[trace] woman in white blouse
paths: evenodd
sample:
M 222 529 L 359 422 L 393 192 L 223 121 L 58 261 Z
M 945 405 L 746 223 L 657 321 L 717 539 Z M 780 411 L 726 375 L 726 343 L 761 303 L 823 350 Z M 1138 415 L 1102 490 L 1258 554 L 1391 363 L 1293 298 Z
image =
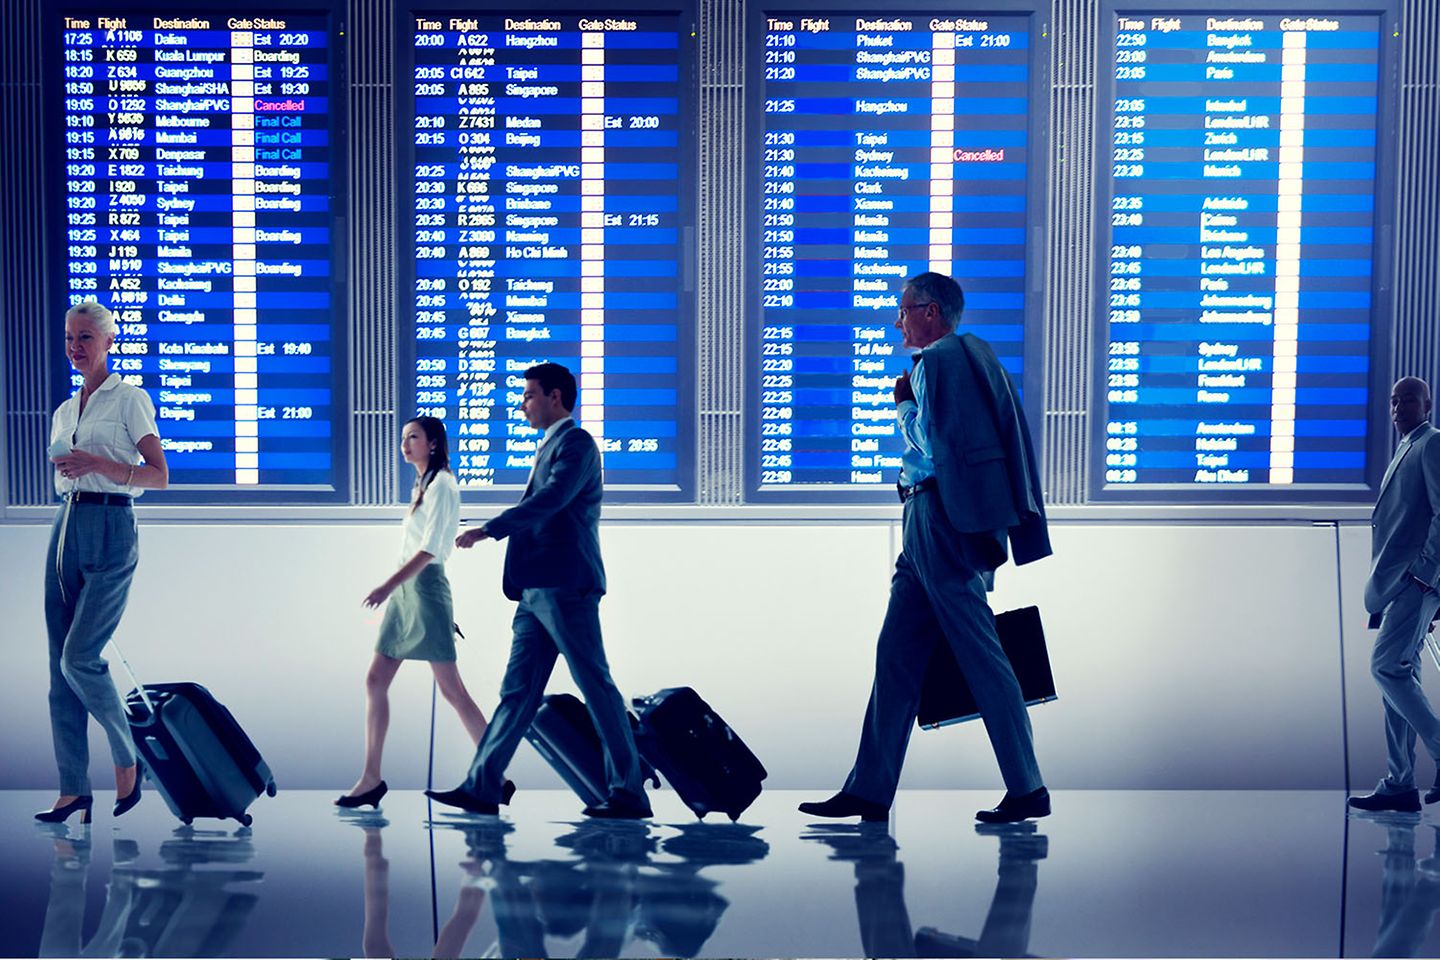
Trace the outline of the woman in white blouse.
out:
M 52 422 L 50 457 L 55 466 L 55 490 L 65 500 L 56 517 L 49 543 L 45 582 L 45 606 L 50 666 L 49 706 L 61 794 L 52 809 L 35 814 L 37 819 L 55 823 L 78 811 L 88 823 L 93 802 L 89 778 L 88 718 L 94 716 L 107 736 L 115 768 L 117 796 L 113 815 L 123 814 L 141 799 L 139 770 L 124 708 L 100 653 L 118 627 L 138 560 L 138 538 L 131 502 L 146 489 L 164 489 L 169 473 L 156 427 L 153 405 L 145 391 L 109 371 L 107 362 L 118 331 L 112 313 L 97 302 L 82 302 L 68 310 L 65 320 L 66 356 L 81 377 L 80 389 L 56 410 Z
M 443 563 L 452 552 L 459 521 L 460 496 L 457 482 L 449 469 L 448 447 L 444 422 L 428 416 L 412 419 L 403 426 L 401 446 L 403 459 L 417 471 L 411 507 L 405 518 L 399 569 L 363 600 L 372 609 L 388 602 L 374 656 L 366 678 L 367 702 L 365 768 L 350 792 L 335 799 L 336 806 L 357 807 L 366 803 L 376 808 L 389 787 L 381 777 L 381 761 L 389 720 L 388 690 L 403 660 L 429 661 L 440 691 L 457 712 L 468 734 L 477 744 L 486 727 L 486 719 L 469 694 L 457 670 L 452 598 Z

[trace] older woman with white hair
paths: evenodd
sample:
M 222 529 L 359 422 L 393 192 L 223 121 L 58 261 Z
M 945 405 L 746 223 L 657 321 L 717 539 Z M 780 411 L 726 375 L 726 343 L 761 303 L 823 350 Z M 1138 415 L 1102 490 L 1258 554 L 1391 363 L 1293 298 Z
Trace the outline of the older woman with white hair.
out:
M 38 820 L 58 823 L 77 811 L 89 823 L 93 801 L 89 782 L 88 717 L 94 717 L 107 735 L 116 772 L 115 817 L 132 808 L 141 796 L 139 768 L 124 709 L 101 653 L 119 624 L 138 559 L 137 531 L 131 503 L 146 489 L 164 489 L 169 479 L 152 402 L 143 390 L 109 371 L 109 354 L 118 332 L 112 313 L 97 302 L 74 305 L 65 315 L 65 354 L 83 380 L 79 390 L 57 408 L 52 421 L 50 456 L 55 466 L 55 489 L 64 501 L 54 523 L 47 556 L 45 604 L 50 666 L 49 705 L 61 793 L 53 808 L 36 814 Z

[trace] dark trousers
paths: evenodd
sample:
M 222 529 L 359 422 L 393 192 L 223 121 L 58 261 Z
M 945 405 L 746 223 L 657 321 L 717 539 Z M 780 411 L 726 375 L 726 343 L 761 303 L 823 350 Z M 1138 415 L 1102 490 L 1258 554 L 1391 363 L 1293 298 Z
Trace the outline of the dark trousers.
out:
M 892 580 L 890 601 L 877 645 L 876 671 L 856 761 L 843 789 L 848 793 L 887 806 L 894 800 L 910 735 L 916 721 L 924 673 L 935 643 L 948 643 L 971 688 L 1009 793 L 1026 794 L 1043 785 L 1033 748 L 1031 729 L 1017 678 L 1001 647 L 982 576 L 964 542 L 949 525 L 936 490 L 920 492 L 905 503 L 902 532 L 903 547 Z
M 611 793 L 622 792 L 637 798 L 643 797 L 643 783 L 634 739 L 622 697 L 611 678 L 602 643 L 598 611 L 600 593 L 559 588 L 525 588 L 514 618 L 511 654 L 501 686 L 499 703 L 480 743 L 463 788 L 485 802 L 500 802 L 507 767 L 533 720 L 558 656 L 565 657 L 604 746 L 607 780 Z

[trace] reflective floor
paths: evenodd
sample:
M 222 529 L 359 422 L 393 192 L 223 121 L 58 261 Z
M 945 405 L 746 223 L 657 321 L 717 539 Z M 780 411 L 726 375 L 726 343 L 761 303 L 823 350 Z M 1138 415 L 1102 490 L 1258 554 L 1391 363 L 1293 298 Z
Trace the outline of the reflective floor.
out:
M 766 792 L 737 824 L 695 821 L 668 790 L 654 793 L 655 820 L 641 824 L 586 821 L 568 792 L 523 790 L 502 818 L 469 818 L 432 811 L 420 793 L 392 792 L 379 813 L 340 814 L 322 793 L 289 792 L 256 801 L 252 829 L 210 821 L 182 829 L 153 795 L 117 824 L 99 795 L 95 825 L 47 828 L 29 819 L 52 795 L 31 791 L 0 793 L 0 845 L 9 860 L 0 876 L 0 952 L 13 956 L 494 956 L 675 957 L 1042 956 L 1105 957 L 1440 956 L 1440 933 L 1431 928 L 1440 900 L 1439 819 L 1346 817 L 1340 792 L 1057 792 L 1050 819 L 1012 829 L 977 829 L 972 811 L 995 802 L 994 794 L 940 791 L 902 792 L 890 824 L 874 828 L 815 821 L 794 808 L 817 793 Z

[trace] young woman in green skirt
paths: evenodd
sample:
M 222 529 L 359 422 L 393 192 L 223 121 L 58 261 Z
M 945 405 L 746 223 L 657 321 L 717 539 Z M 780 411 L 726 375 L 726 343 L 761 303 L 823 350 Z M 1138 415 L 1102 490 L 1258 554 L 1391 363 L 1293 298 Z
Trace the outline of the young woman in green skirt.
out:
M 429 661 L 441 693 L 456 711 L 469 736 L 478 744 L 488 722 L 466 689 L 457 669 L 452 598 L 443 563 L 453 551 L 461 507 L 458 484 L 450 470 L 444 422 L 424 415 L 408 421 L 402 429 L 401 452 L 416 473 L 412 503 L 405 517 L 399 569 L 366 596 L 364 604 L 372 609 L 386 603 L 374 656 L 366 678 L 367 704 L 364 770 L 348 794 L 336 798 L 335 804 L 342 807 L 377 806 L 388 788 L 381 776 L 381 760 L 390 717 L 388 690 L 403 660 Z

